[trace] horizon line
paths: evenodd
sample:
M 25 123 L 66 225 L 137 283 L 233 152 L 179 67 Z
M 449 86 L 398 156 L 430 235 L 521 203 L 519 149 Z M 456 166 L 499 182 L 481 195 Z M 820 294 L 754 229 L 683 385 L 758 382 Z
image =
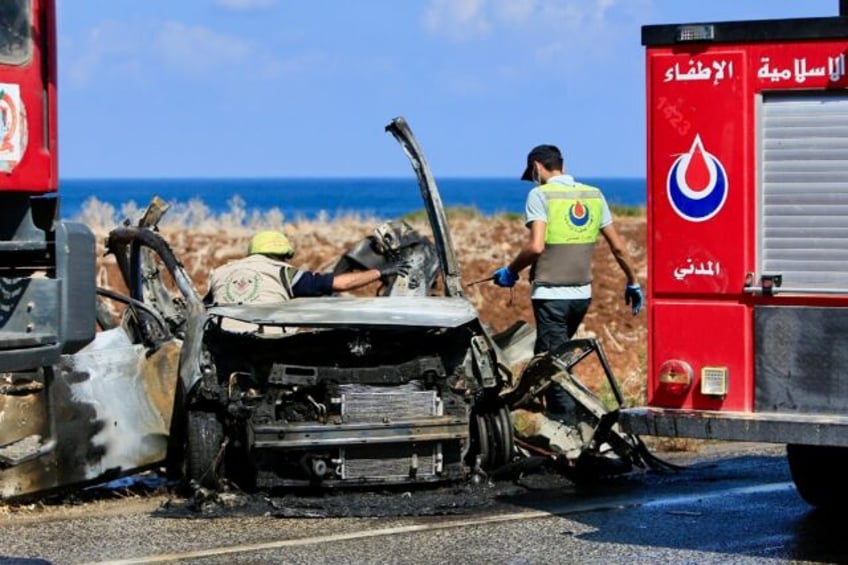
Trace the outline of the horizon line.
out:
M 231 180 L 239 181 L 250 180 L 294 180 L 305 181 L 348 180 L 409 180 L 417 183 L 416 177 L 404 176 L 262 176 L 153 176 L 148 177 L 134 176 L 121 177 L 93 176 L 72 176 L 64 177 L 60 175 L 59 181 L 173 181 L 177 180 L 190 181 L 206 180 L 210 181 Z M 528 182 L 512 176 L 495 176 L 448 175 L 444 176 L 433 176 L 437 180 L 514 180 L 518 182 Z M 588 175 L 572 175 L 577 179 L 586 178 L 599 179 L 646 180 L 646 176 L 612 175 Z

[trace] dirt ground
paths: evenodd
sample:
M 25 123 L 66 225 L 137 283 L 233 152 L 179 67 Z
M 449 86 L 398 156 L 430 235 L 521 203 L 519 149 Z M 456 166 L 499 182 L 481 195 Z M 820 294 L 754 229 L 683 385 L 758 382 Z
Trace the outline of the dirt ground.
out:
M 483 321 L 497 331 L 507 328 L 517 320 L 533 321 L 526 270 L 514 290 L 502 289 L 489 282 L 471 287 L 468 283 L 491 275 L 493 270 L 511 260 L 527 237 L 527 231 L 520 219 L 505 216 L 489 217 L 469 215 L 449 220 L 452 238 L 459 258 L 461 273 L 468 297 L 478 310 Z M 596 247 L 594 257 L 593 303 L 576 337 L 596 337 L 601 341 L 614 373 L 626 396 L 634 402 L 641 400 L 644 393 L 646 336 L 646 313 L 634 317 L 623 301 L 624 277 L 602 237 Z M 229 260 L 242 256 L 252 233 L 252 229 L 214 226 L 202 229 L 163 228 L 162 233 L 186 268 L 199 292 L 205 294 L 209 270 Z M 292 262 L 300 267 L 328 271 L 342 253 L 373 232 L 377 221 L 352 217 L 326 222 L 305 222 L 287 223 L 278 228 L 286 232 L 296 248 L 296 254 Z M 616 228 L 627 244 L 642 286 L 646 289 L 646 223 L 644 217 L 621 217 L 616 219 Z M 120 290 L 122 286 L 113 258 L 100 255 L 98 285 Z M 602 378 L 600 367 L 588 360 L 579 375 L 592 383 Z M 376 293 L 376 286 L 358 290 L 356 294 L 364 295 Z M 430 235 L 424 224 L 411 222 L 420 232 Z M 107 232 L 96 229 L 102 247 Z

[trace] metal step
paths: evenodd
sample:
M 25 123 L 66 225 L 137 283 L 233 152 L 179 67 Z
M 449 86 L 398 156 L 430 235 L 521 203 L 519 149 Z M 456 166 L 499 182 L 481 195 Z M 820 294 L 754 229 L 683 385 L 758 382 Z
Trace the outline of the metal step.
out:
M 54 344 L 58 342 L 58 337 L 55 333 L 47 332 L 31 332 L 9 331 L 0 331 L 0 350 L 7 350 L 28 348 Z
M 34 251 L 46 251 L 48 248 L 48 242 L 43 239 L 36 240 L 22 240 L 0 241 L 0 252 L 11 252 Z

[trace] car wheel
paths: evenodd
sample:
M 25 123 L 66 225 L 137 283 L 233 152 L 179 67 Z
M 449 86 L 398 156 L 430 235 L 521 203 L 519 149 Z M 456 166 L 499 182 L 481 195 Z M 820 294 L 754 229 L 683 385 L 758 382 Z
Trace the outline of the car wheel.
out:
M 481 467 L 486 470 L 490 469 L 489 459 L 491 454 L 491 446 L 489 440 L 488 422 L 484 415 L 476 415 L 475 418 L 476 424 L 474 431 L 476 438 L 477 451 L 479 454 Z
M 188 413 L 186 436 L 187 477 L 206 488 L 216 489 L 220 488 L 223 471 L 221 464 L 224 446 L 224 439 L 223 428 L 216 415 L 211 412 L 193 410 Z
M 790 444 L 787 448 L 787 457 L 792 478 L 801 497 L 811 505 L 820 508 L 842 508 L 848 500 L 848 483 L 845 478 L 848 474 L 848 448 L 842 447 Z
M 509 409 L 503 405 L 495 417 L 500 423 L 499 427 L 501 448 L 501 465 L 504 465 L 512 461 L 512 457 L 514 449 L 513 425 Z

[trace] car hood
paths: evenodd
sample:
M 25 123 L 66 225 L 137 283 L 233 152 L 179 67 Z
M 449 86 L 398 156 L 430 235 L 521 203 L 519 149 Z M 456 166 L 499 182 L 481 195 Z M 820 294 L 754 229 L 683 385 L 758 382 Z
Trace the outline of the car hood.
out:
M 446 297 L 400 297 L 335 297 L 299 298 L 279 304 L 243 305 L 226 305 L 210 307 L 207 313 L 213 317 L 222 317 L 259 325 L 301 327 L 391 327 L 395 326 L 414 327 L 434 327 L 451 328 L 460 326 L 477 319 L 477 312 L 467 299 Z
M 404 118 L 398 116 L 388 124 L 385 129 L 394 136 L 409 159 L 417 178 L 424 206 L 433 234 L 444 278 L 446 295 L 451 297 L 464 296 L 458 264 L 450 233 L 444 208 L 436 182 L 420 146 Z

